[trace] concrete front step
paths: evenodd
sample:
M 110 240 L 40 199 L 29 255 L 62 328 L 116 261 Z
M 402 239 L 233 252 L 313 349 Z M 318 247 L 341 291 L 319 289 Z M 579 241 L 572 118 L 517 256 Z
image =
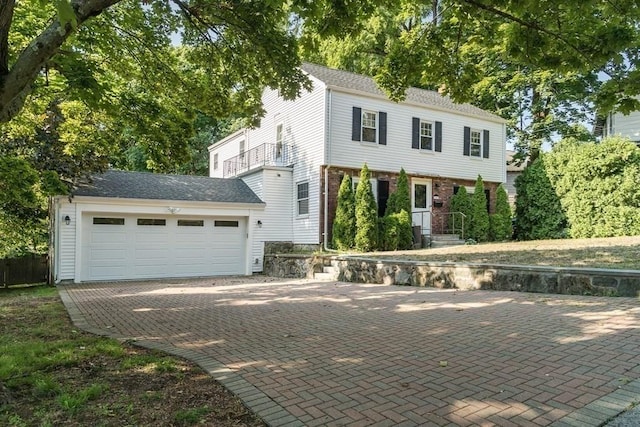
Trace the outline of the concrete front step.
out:
M 461 240 L 459 235 L 457 234 L 432 234 L 431 236 L 431 240 L 434 241 L 457 241 Z

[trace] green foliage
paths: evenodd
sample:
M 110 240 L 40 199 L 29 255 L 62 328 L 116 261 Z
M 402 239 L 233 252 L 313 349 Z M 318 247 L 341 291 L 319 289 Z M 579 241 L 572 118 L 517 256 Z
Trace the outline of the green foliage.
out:
M 210 408 L 206 406 L 202 407 L 182 409 L 175 414 L 174 418 L 177 423 L 181 425 L 190 425 L 201 424 L 204 417 L 211 412 Z
M 380 247 L 385 250 L 410 249 L 413 243 L 413 238 L 411 216 L 411 204 L 409 184 L 407 175 L 403 167 L 399 174 L 397 182 L 396 190 L 390 194 L 384 216 L 380 224 L 381 236 Z
M 543 155 L 523 170 L 522 174 L 518 176 L 515 183 L 517 195 L 516 202 L 516 220 L 515 225 L 516 237 L 520 240 L 530 240 L 562 238 L 566 236 L 566 217 L 562 208 L 559 198 L 554 189 L 547 173 L 546 162 L 546 155 Z
M 464 186 L 460 186 L 456 194 L 454 194 L 451 200 L 450 211 L 454 215 L 458 212 L 464 214 L 464 235 L 460 237 L 466 238 L 468 235 L 468 229 L 471 216 L 471 199 Z M 449 229 L 457 231 L 462 227 L 462 220 L 456 215 L 448 219 L 449 224 L 448 225 Z
M 638 186 L 640 179 L 640 150 L 633 142 L 620 138 L 607 138 L 600 143 L 580 142 L 574 139 L 567 139 L 560 142 L 551 153 L 545 156 L 545 163 L 550 181 L 560 199 L 570 227 L 570 236 L 575 237 L 604 237 L 640 234 L 640 190 Z
M 485 194 L 483 181 L 481 176 L 478 176 L 476 181 L 474 193 L 471 197 L 471 207 L 470 214 L 466 223 L 468 225 L 466 234 L 464 235 L 479 242 L 487 241 L 489 237 L 489 215 L 487 211 L 487 199 Z
M 382 218 L 380 247 L 384 250 L 389 251 L 408 249 L 412 248 L 413 239 L 411 222 L 411 218 L 408 212 L 402 209 L 400 212 L 386 215 Z
M 346 174 L 343 178 L 338 192 L 336 212 L 332 230 L 332 243 L 333 247 L 339 250 L 348 250 L 353 248 L 355 243 L 356 227 L 355 202 L 355 195 L 353 191 L 352 179 L 350 175 Z
M 376 249 L 378 238 L 378 221 L 377 208 L 370 181 L 370 173 L 366 163 L 361 170 L 360 177 L 356 191 L 355 197 L 356 201 L 355 210 L 356 225 L 355 246 L 356 249 L 363 252 L 368 252 Z
M 509 136 L 516 140 L 518 148 L 534 156 L 544 142 L 553 142 L 554 135 L 583 135 L 585 130 L 574 125 L 593 112 L 593 96 L 597 98 L 596 104 L 604 113 L 617 108 L 622 111 L 637 110 L 640 106 L 636 97 L 640 92 L 636 76 L 640 58 L 636 53 L 639 30 L 640 11 L 633 0 L 623 0 L 617 3 L 594 1 L 582 2 L 578 8 L 573 2 L 556 2 L 552 8 L 536 0 L 512 2 L 457 2 L 450 0 L 419 2 L 402 0 L 382 4 L 369 16 L 364 17 L 364 32 L 322 38 L 310 31 L 305 31 L 303 37 L 314 41 L 305 44 L 315 47 L 304 52 L 308 60 L 372 76 L 385 92 L 393 99 L 403 99 L 408 86 L 442 90 L 458 102 L 471 102 L 507 119 Z M 598 81 L 598 74 L 606 74 L 605 82 Z M 631 11 L 622 16 L 620 10 Z M 572 26 L 557 25 L 572 22 Z
M 401 212 L 403 209 L 407 212 L 411 212 L 411 198 L 409 184 L 407 175 L 404 169 L 402 168 L 397 179 L 396 190 L 389 195 L 385 215 L 388 215 Z
M 512 215 L 511 208 L 508 201 L 508 196 L 506 191 L 502 185 L 499 185 L 497 189 L 496 198 L 496 206 L 495 213 L 490 216 L 490 237 L 492 240 L 499 241 L 510 240 L 512 236 Z

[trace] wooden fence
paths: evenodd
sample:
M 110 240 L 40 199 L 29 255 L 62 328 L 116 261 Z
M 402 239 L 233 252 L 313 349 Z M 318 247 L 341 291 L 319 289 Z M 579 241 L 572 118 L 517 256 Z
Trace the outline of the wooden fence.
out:
M 47 282 L 48 278 L 48 259 L 47 255 L 42 255 L 33 254 L 22 257 L 9 259 L 0 259 L 0 286 L 5 287 L 12 285 L 38 283 Z

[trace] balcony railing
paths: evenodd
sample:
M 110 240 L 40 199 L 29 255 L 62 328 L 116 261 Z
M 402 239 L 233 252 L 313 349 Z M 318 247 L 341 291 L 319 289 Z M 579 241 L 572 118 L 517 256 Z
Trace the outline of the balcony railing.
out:
M 293 158 L 293 147 L 285 144 L 275 144 L 265 143 L 229 159 L 223 161 L 223 174 L 224 178 L 236 176 L 252 169 L 264 166 L 291 166 Z

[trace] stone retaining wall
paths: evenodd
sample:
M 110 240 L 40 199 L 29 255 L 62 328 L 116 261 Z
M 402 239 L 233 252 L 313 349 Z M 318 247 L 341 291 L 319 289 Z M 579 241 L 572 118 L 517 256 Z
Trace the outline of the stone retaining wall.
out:
M 282 277 L 303 277 L 312 278 L 314 273 L 322 270 L 322 265 L 332 265 L 336 271 L 337 280 L 351 282 L 417 286 L 441 288 L 476 289 L 583 295 L 616 296 L 640 296 L 640 271 L 601 269 L 584 269 L 553 267 L 446 263 L 387 260 L 367 258 L 338 256 L 313 256 L 278 255 L 265 258 L 265 274 Z

